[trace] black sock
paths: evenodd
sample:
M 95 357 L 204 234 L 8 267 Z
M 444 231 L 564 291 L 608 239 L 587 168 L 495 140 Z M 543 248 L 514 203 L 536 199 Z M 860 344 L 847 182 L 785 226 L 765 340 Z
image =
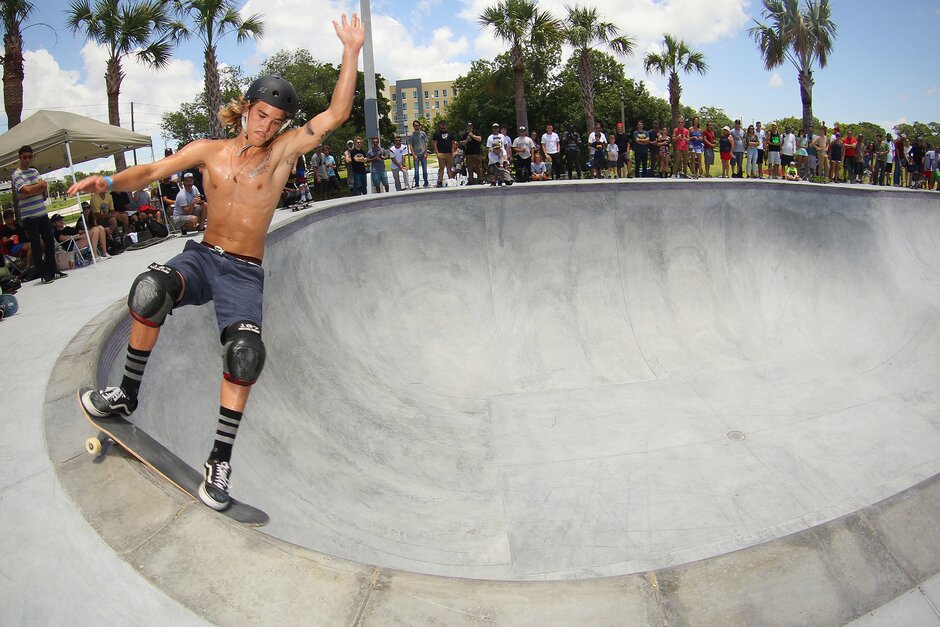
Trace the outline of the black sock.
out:
M 124 371 L 121 387 L 128 396 L 136 398 L 138 395 L 141 382 L 144 371 L 151 352 L 135 349 L 128 345 Z
M 213 447 L 211 458 L 219 461 L 229 462 L 231 459 L 233 446 L 242 415 L 243 413 L 220 406 L 219 412 L 220 416 L 218 423 L 216 437 Z

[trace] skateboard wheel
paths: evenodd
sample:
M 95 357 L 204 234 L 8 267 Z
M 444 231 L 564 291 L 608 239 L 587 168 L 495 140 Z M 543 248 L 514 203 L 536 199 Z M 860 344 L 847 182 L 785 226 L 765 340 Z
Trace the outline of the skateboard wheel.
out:
M 86 440 L 85 444 L 86 452 L 94 457 L 100 457 L 103 452 L 103 445 L 101 441 L 96 437 L 91 437 Z

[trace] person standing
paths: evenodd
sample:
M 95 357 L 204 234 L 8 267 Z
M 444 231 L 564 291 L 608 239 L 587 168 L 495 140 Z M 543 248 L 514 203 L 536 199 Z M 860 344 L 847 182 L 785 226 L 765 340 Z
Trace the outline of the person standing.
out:
M 782 140 L 781 134 L 778 132 L 776 123 L 772 123 L 769 131 L 765 136 L 766 143 L 765 148 L 765 152 L 770 173 L 770 178 L 777 179 L 782 177 L 782 173 L 780 169 L 781 161 L 781 156 L 780 152 Z
M 527 133 L 525 126 L 519 126 L 519 134 L 512 144 L 512 150 L 515 156 L 516 182 L 529 182 L 531 173 L 530 167 L 532 152 L 537 149 L 536 144 Z
M 575 170 L 580 180 L 582 177 L 582 171 L 581 152 L 582 138 L 579 132 L 576 132 L 574 124 L 569 124 L 563 138 L 563 142 L 565 150 L 566 174 L 568 180 L 572 180 L 572 176 Z
M 747 150 L 747 177 L 750 179 L 757 178 L 758 162 L 758 148 L 760 140 L 753 125 L 749 125 L 746 132 L 745 139 Z
M 357 136 L 354 140 L 354 147 L 348 151 L 350 156 L 353 180 L 352 194 L 355 196 L 368 194 L 367 185 L 367 172 L 366 165 L 368 162 L 364 152 L 362 138 Z
M 68 276 L 57 269 L 55 255 L 55 240 L 52 225 L 45 207 L 45 200 L 48 196 L 47 183 L 40 177 L 37 169 L 32 166 L 34 152 L 32 146 L 24 145 L 18 151 L 19 164 L 12 174 L 12 186 L 19 202 L 21 221 L 27 232 L 31 246 L 34 267 L 42 284 L 48 284 L 59 278 Z
M 468 185 L 477 185 L 483 183 L 482 149 L 481 146 L 482 138 L 474 129 L 473 122 L 467 122 L 467 126 L 466 130 L 461 137 L 461 143 L 464 154 L 464 160 L 467 170 Z
M 408 170 L 405 166 L 405 154 L 407 154 L 407 147 L 402 144 L 401 136 L 396 135 L 393 146 L 389 149 L 392 172 L 396 191 L 406 190 L 410 188 Z M 404 180 L 402 185 L 402 176 Z
M 415 120 L 413 123 L 413 131 L 410 137 L 410 146 L 414 161 L 414 171 L 415 187 L 417 188 L 419 184 L 419 166 L 423 169 L 424 179 L 424 187 L 429 188 L 427 169 L 428 166 L 427 161 L 428 137 L 426 133 L 420 129 L 419 121 Z
M 376 136 L 371 138 L 371 148 L 365 156 L 370 165 L 370 172 L 372 185 L 375 193 L 389 192 L 389 187 L 384 159 L 388 158 L 388 153 L 381 146 L 379 137 Z
M 710 178 L 710 170 L 714 163 L 716 140 L 715 132 L 712 127 L 712 122 L 708 121 L 705 129 L 703 132 L 704 154 L 704 177 Z
M 649 149 L 650 139 L 649 134 L 644 128 L 644 121 L 638 120 L 636 129 L 633 133 L 634 156 L 635 162 L 635 178 L 645 178 L 650 175 L 649 166 Z
M 741 119 L 734 120 L 734 127 L 731 129 L 730 134 L 733 143 L 732 152 L 735 163 L 732 178 L 743 178 L 743 159 L 746 148 L 746 133 L 742 127 Z
M 797 147 L 796 137 L 788 126 L 785 129 L 781 139 L 781 164 L 784 171 L 795 158 Z
M 454 179 L 455 175 L 454 168 L 454 154 L 456 147 L 456 143 L 454 135 L 448 130 L 446 121 L 441 119 L 438 130 L 433 137 L 433 146 L 438 158 L 438 167 L 437 188 L 443 187 L 443 178 L 445 170 L 449 179 Z
M 263 76 L 251 83 L 243 97 L 232 101 L 220 110 L 219 117 L 235 134 L 230 139 L 198 139 L 158 162 L 131 167 L 110 177 L 90 176 L 69 187 L 68 193 L 133 190 L 175 171 L 202 168 L 211 216 L 202 242 L 188 241 L 183 251 L 165 264 L 154 263 L 133 281 L 127 302 L 132 320 L 121 384 L 81 394 L 83 409 L 95 417 L 128 416 L 136 409 L 145 368 L 165 320 L 174 308 L 213 302 L 222 346 L 223 372 L 215 440 L 204 466 L 203 481 L 197 490 L 200 501 L 217 511 L 228 508 L 232 450 L 251 389 L 263 370 L 267 352 L 261 337 L 264 272 L 262 264 L 267 234 L 282 190 L 293 170 L 297 157 L 314 149 L 332 131 L 349 118 L 354 99 L 359 55 L 366 33 L 355 13 L 349 24 L 344 13 L 341 26 L 334 21 L 334 28 L 343 46 L 342 63 L 329 108 L 298 128 L 283 130 L 300 107 L 293 85 L 278 76 Z
M 617 147 L 617 153 L 616 174 L 617 178 L 624 178 L 629 177 L 630 145 L 631 136 L 625 132 L 623 123 L 617 123 L 613 140 Z
M 907 164 L 905 145 L 905 136 L 902 132 L 894 142 L 894 152 L 893 165 L 894 173 L 893 177 L 894 185 L 896 188 L 902 184 L 902 171 L 906 168 Z
M 548 124 L 545 131 L 541 137 L 541 149 L 551 168 L 551 178 L 554 180 L 560 180 L 563 167 L 561 161 L 560 149 L 561 141 L 560 137 L 554 130 L 553 124 Z
M 882 141 L 876 146 L 874 169 L 872 180 L 872 184 L 880 186 L 884 186 L 885 182 L 885 175 L 887 170 L 888 160 L 891 150 L 891 136 L 889 132 Z
M 851 129 L 846 129 L 846 136 L 843 141 L 844 151 L 844 170 L 842 176 L 842 182 L 847 183 L 854 183 L 859 147 L 859 143 Z
M 816 152 L 818 168 L 818 176 L 828 178 L 828 166 L 829 142 L 827 130 L 825 126 L 820 126 L 818 134 L 813 141 Z
M 691 169 L 693 178 L 698 179 L 703 169 L 703 160 L 705 147 L 703 131 L 700 126 L 700 121 L 698 117 L 694 117 L 692 121 L 692 127 L 689 129 L 690 145 Z
M 678 119 L 678 126 L 673 129 L 672 138 L 675 154 L 673 164 L 673 178 L 687 178 L 685 172 L 688 167 L 689 155 L 689 131 L 685 126 L 684 118 L 680 116 Z
M 762 168 L 764 163 L 765 157 L 766 132 L 762 127 L 761 121 L 757 121 L 755 125 L 755 131 L 760 141 L 760 144 L 758 149 L 757 166 L 757 178 L 763 178 L 763 172 Z

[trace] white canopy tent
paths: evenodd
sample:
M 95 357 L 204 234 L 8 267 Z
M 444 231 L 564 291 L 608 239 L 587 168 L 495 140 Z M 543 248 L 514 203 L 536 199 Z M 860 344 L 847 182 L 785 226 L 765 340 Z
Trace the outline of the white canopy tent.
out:
M 74 180 L 74 164 L 105 157 L 136 148 L 150 146 L 152 151 L 151 137 L 79 115 L 60 111 L 40 110 L 0 137 L 0 178 L 8 181 L 19 164 L 18 151 L 21 146 L 28 145 L 34 149 L 33 167 L 42 174 L 68 166 Z M 82 213 L 82 222 L 89 240 L 87 224 Z

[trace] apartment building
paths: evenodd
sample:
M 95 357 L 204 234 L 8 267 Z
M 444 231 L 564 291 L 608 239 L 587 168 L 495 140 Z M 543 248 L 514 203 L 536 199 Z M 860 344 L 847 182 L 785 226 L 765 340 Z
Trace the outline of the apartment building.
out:
M 384 94 L 389 100 L 391 104 L 391 120 L 399 133 L 404 134 L 410 132 L 413 120 L 422 118 L 429 122 L 439 114 L 444 114 L 450 101 L 454 95 L 453 81 L 424 82 L 420 79 L 407 79 L 398 81 L 394 84 L 387 87 Z

